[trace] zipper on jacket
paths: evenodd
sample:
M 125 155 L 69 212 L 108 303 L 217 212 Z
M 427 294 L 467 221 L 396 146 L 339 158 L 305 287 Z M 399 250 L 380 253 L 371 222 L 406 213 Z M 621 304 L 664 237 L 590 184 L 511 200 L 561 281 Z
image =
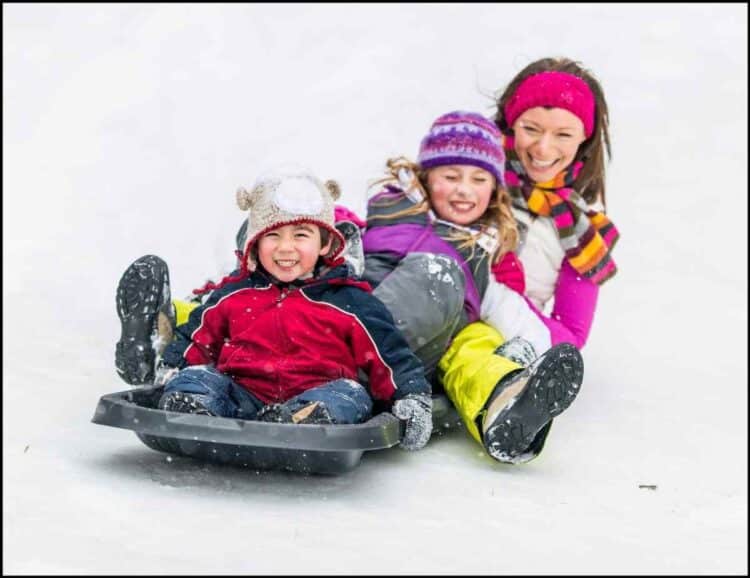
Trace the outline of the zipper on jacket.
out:
M 284 313 L 281 311 L 282 303 L 289 295 L 292 290 L 289 287 L 279 288 L 279 294 L 276 299 L 276 303 L 277 311 L 273 312 L 278 335 L 284 342 L 284 346 L 285 354 L 283 359 L 279 359 L 276 374 L 276 402 L 280 403 L 283 402 L 282 397 L 282 385 L 281 374 L 285 367 L 285 361 L 289 354 L 289 347 L 283 325 L 281 321 L 281 315 Z

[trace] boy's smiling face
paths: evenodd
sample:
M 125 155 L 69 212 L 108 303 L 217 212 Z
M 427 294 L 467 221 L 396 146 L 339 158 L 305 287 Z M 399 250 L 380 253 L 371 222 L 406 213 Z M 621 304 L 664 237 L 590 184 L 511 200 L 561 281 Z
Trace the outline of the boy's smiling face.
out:
M 267 271 L 280 281 L 289 282 L 310 276 L 319 257 L 326 254 L 330 250 L 332 241 L 330 237 L 326 244 L 322 245 L 320 230 L 318 226 L 310 223 L 301 223 L 281 226 L 266 233 L 257 241 L 258 255 L 259 261 Z

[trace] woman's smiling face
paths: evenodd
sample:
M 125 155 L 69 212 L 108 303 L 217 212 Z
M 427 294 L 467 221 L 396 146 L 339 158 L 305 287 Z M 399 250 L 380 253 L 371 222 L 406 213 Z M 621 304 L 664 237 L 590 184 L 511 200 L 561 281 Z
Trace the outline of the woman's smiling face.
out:
M 519 116 L 513 124 L 514 138 L 514 148 L 526 173 L 532 181 L 539 183 L 549 181 L 573 162 L 580 145 L 586 140 L 583 123 L 576 115 L 562 108 L 551 108 L 535 107 L 527 110 Z

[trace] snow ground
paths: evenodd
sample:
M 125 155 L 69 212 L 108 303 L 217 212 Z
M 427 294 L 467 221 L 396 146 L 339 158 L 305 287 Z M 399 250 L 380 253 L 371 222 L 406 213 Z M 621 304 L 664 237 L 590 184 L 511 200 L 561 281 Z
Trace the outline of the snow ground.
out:
M 3 572 L 9 574 L 461 574 L 747 574 L 747 4 L 623 5 L 285 5 L 3 4 Z M 167 457 L 147 449 L 130 432 L 89 423 L 100 395 L 125 388 L 113 369 L 113 350 L 119 332 L 113 294 L 121 271 L 142 253 L 158 253 L 171 264 L 174 295 L 179 296 L 231 265 L 233 237 L 242 216 L 234 204 L 234 190 L 273 162 L 300 162 L 342 183 L 346 203 L 362 215 L 368 180 L 378 176 L 387 156 L 416 154 L 419 140 L 435 116 L 459 107 L 492 114 L 492 95 L 526 63 L 547 55 L 566 55 L 585 62 L 601 79 L 610 104 L 614 156 L 608 171 L 608 212 L 623 234 L 615 255 L 621 272 L 602 289 L 597 319 L 586 350 L 586 379 L 577 402 L 556 422 L 541 458 L 521 467 L 495 464 L 461 431 L 450 432 L 414 455 L 397 449 L 366 454 L 358 470 L 336 478 L 250 471 Z

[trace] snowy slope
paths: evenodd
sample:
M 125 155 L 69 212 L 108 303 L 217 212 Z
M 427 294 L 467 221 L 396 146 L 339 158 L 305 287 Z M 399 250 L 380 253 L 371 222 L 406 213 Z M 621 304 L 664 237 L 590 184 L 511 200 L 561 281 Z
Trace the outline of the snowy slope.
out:
M 8 574 L 283 573 L 317 574 L 472 573 L 736 573 L 747 573 L 747 5 L 278 5 L 3 5 L 3 571 Z M 158 253 L 171 264 L 174 295 L 179 296 L 231 266 L 233 237 L 242 215 L 234 204 L 234 190 L 273 162 L 296 161 L 342 183 L 346 203 L 362 215 L 368 182 L 378 176 L 387 156 L 416 153 L 420 138 L 437 115 L 458 108 L 493 113 L 492 96 L 527 62 L 546 55 L 567 55 L 587 64 L 602 81 L 610 103 L 614 156 L 608 171 L 608 212 L 623 234 L 615 254 L 621 272 L 602 289 L 597 319 L 586 350 L 586 378 L 578 401 L 556 421 L 542 457 L 523 467 L 495 464 L 460 429 L 433 441 L 419 454 L 393 450 L 366 455 L 357 471 L 337 478 L 306 477 L 209 465 L 151 452 L 129 432 L 89 423 L 99 395 L 125 388 L 114 372 L 113 355 L 119 329 L 113 294 L 121 271 L 142 253 Z

